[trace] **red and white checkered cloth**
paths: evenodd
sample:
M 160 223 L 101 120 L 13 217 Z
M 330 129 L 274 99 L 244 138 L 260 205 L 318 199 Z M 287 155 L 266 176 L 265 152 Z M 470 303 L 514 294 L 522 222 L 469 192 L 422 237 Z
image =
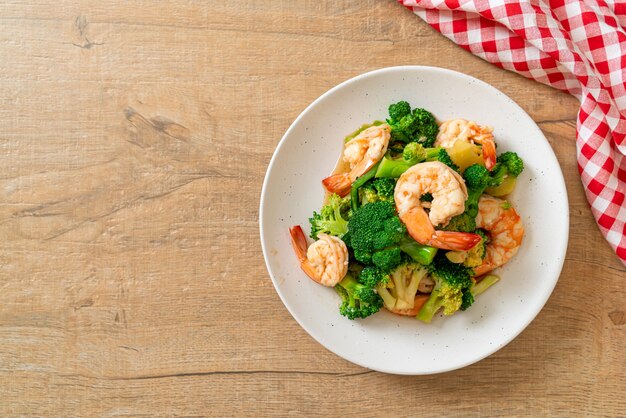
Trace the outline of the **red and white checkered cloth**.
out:
M 577 121 L 577 159 L 583 185 L 594 216 L 603 234 L 622 262 L 626 264 L 626 0 L 475 0 L 398 0 L 437 30 L 460 46 L 491 63 L 574 95 L 582 102 Z

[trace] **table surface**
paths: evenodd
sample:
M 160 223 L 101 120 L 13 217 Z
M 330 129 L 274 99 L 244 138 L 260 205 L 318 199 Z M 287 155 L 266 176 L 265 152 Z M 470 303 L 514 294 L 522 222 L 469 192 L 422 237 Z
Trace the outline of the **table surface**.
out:
M 341 1 L 334 0 L 146 1 L 10 1 L 0 4 L 0 376 L 0 415 L 237 415 L 241 414 L 482 415 L 619 415 L 625 413 L 625 270 L 597 230 L 580 183 L 575 159 L 576 99 L 490 65 L 449 42 L 393 0 Z M 433 376 L 412 377 L 387 375 L 360 368 L 327 351 L 304 332 L 284 308 L 265 270 L 258 233 L 258 204 L 263 177 L 274 148 L 291 122 L 313 99 L 343 80 L 375 68 L 407 64 L 435 65 L 464 72 L 488 82 L 516 100 L 540 126 L 555 151 L 565 176 L 570 202 L 570 241 L 562 276 L 544 310 L 518 338 L 491 357 L 461 370 Z

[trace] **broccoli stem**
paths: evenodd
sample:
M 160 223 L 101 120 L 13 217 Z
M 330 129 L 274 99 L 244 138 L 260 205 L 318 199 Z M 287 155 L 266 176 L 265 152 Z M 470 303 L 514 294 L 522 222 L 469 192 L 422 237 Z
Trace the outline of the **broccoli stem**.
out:
M 500 276 L 490 274 L 486 276 L 478 283 L 472 285 L 471 289 L 471 293 L 475 296 L 479 295 L 485 291 L 491 286 L 500 280 Z
M 397 178 L 411 167 L 412 165 L 403 160 L 395 160 L 385 157 L 383 157 L 375 175 L 378 178 Z
M 431 294 L 429 298 L 419 311 L 416 317 L 419 320 L 426 323 L 430 323 L 437 312 L 442 306 L 442 299 L 439 295 L 439 292 L 436 288 Z
M 479 190 L 468 189 L 468 197 L 465 203 L 466 212 L 470 217 L 475 219 L 478 214 L 478 204 L 480 196 L 484 193 L 484 188 Z
M 359 197 L 358 190 L 368 181 L 375 176 L 378 168 L 381 163 L 379 162 L 372 167 L 364 174 L 356 179 L 353 183 L 351 189 L 351 207 L 353 211 L 357 210 L 359 206 Z
M 415 261 L 423 265 L 427 265 L 431 264 L 438 250 L 436 248 L 420 244 L 414 241 L 410 240 L 406 240 L 399 245 L 400 249 L 411 257 Z
M 432 148 L 425 148 L 426 152 L 426 157 L 425 161 L 435 161 L 438 159 L 439 153 L 442 148 L 440 147 L 436 147 Z
M 442 148 L 440 147 L 436 147 L 432 148 L 424 148 L 425 152 L 425 158 L 421 157 L 422 159 L 416 160 L 413 164 L 403 159 L 392 159 L 385 156 L 381 161 L 375 176 L 378 178 L 397 178 L 415 164 L 425 161 L 434 161 L 438 160 L 439 152 Z

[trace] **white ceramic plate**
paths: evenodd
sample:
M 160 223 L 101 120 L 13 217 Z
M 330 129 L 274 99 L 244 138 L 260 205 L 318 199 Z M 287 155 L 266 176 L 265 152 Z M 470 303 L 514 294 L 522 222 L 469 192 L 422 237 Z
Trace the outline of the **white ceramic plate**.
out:
M 485 82 L 457 72 L 433 67 L 408 66 L 387 68 L 360 75 L 333 88 L 307 107 L 286 132 L 273 155 L 264 181 L 260 204 L 260 235 L 265 261 L 275 287 L 286 307 L 299 324 L 323 346 L 349 361 L 374 370 L 397 374 L 431 374 L 460 368 L 485 358 L 511 341 L 534 319 L 548 299 L 559 277 L 566 252 L 569 220 L 568 201 L 563 176 L 551 147 L 533 120 L 511 99 Z M 342 150 L 342 138 L 364 123 L 386 119 L 388 104 L 406 99 L 413 107 L 427 108 L 440 120 L 460 117 L 493 126 L 499 153 L 509 150 L 517 152 L 525 161 L 525 170 L 518 179 L 516 190 L 510 199 L 522 217 L 526 231 L 523 245 L 515 258 L 498 272 L 502 280 L 478 297 L 471 308 L 450 317 L 437 317 L 428 325 L 410 317 L 399 317 L 383 311 L 363 320 L 350 321 L 338 313 L 340 299 L 333 289 L 317 285 L 301 271 L 290 244 L 288 228 L 299 223 L 309 233 L 308 217 L 320 207 L 323 199 L 322 179 L 330 174 Z

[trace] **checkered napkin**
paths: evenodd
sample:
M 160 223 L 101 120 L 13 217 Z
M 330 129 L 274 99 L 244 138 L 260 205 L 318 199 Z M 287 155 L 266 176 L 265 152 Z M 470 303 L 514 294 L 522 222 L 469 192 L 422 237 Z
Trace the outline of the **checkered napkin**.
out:
M 622 262 L 626 264 L 626 0 L 475 0 L 398 0 L 404 5 L 452 41 L 488 62 L 574 95 L 582 102 L 577 119 L 577 159 L 583 185 L 594 216 L 601 231 Z

